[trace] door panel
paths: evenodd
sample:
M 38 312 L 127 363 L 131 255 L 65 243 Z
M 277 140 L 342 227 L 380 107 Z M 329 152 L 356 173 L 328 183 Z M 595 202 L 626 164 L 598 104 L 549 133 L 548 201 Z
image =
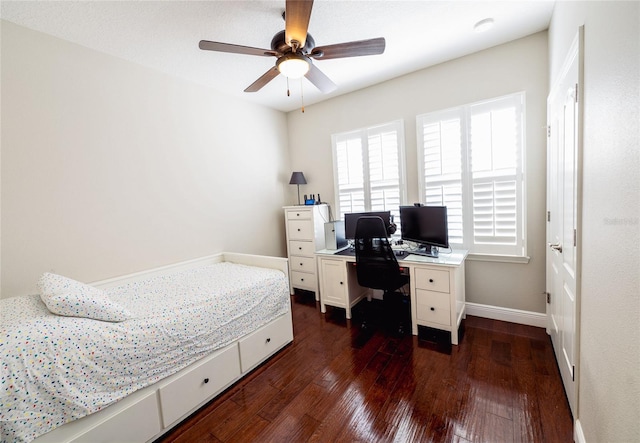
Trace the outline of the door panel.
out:
M 583 56 L 583 27 L 579 32 L 569 52 L 558 81 L 552 89 L 547 101 L 548 129 L 547 192 L 547 239 L 548 243 L 547 256 L 548 327 L 565 390 L 573 415 L 577 418 L 577 376 L 579 356 L 579 298 L 580 258 L 579 243 L 581 203 L 580 199 L 581 179 L 580 161 L 582 100 L 580 96 Z

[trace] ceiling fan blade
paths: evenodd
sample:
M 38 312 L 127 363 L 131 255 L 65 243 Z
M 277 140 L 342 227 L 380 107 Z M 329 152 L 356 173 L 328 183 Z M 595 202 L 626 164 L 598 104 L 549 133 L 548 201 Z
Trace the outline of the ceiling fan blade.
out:
M 277 55 L 274 51 L 266 49 L 257 48 L 239 45 L 217 42 L 202 40 L 199 43 L 199 48 L 203 50 L 241 54 L 263 56 L 273 56 Z
M 338 88 L 333 81 L 327 77 L 324 73 L 312 64 L 310 63 L 310 68 L 305 77 L 313 84 L 323 93 L 328 93 L 332 92 Z
M 381 37 L 372 39 L 357 41 L 343 43 L 325 46 L 317 47 L 313 49 L 309 56 L 319 60 L 342 58 L 351 57 L 373 55 L 378 55 L 384 53 L 386 43 L 385 38 Z
M 253 83 L 248 87 L 243 92 L 256 92 L 259 90 L 276 77 L 279 73 L 278 69 L 274 65 L 274 67 L 270 69 L 266 72 Z
M 313 0 L 287 0 L 285 8 L 285 42 L 290 46 L 294 46 L 290 43 L 295 40 L 299 43 L 298 48 L 303 48 L 305 45 L 312 8 L 313 4 Z

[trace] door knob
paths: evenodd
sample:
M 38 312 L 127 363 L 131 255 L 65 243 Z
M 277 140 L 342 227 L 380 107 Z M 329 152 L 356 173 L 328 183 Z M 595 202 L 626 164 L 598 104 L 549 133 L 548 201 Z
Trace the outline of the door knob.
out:
M 552 244 L 550 242 L 549 246 L 550 248 L 559 252 L 561 254 L 563 249 L 561 244 L 560 243 Z

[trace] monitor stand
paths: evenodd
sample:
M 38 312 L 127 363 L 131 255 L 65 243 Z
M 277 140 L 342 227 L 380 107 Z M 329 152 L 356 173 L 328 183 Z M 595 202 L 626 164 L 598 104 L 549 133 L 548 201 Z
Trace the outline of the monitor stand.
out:
M 412 254 L 424 256 L 436 258 L 438 258 L 439 254 L 439 250 L 438 247 L 434 246 L 426 245 L 420 245 L 417 250 L 413 250 L 409 251 L 409 254 Z

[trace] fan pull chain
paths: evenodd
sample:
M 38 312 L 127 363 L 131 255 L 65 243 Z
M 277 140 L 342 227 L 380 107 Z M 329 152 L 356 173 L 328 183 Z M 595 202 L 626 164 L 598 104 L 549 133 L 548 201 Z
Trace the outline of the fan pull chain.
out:
M 301 98 L 301 113 L 303 113 L 305 112 L 304 105 L 303 86 L 303 82 L 301 78 L 300 80 Z
M 289 80 L 288 76 L 287 78 L 286 76 L 287 90 L 287 96 L 289 97 L 290 95 Z

